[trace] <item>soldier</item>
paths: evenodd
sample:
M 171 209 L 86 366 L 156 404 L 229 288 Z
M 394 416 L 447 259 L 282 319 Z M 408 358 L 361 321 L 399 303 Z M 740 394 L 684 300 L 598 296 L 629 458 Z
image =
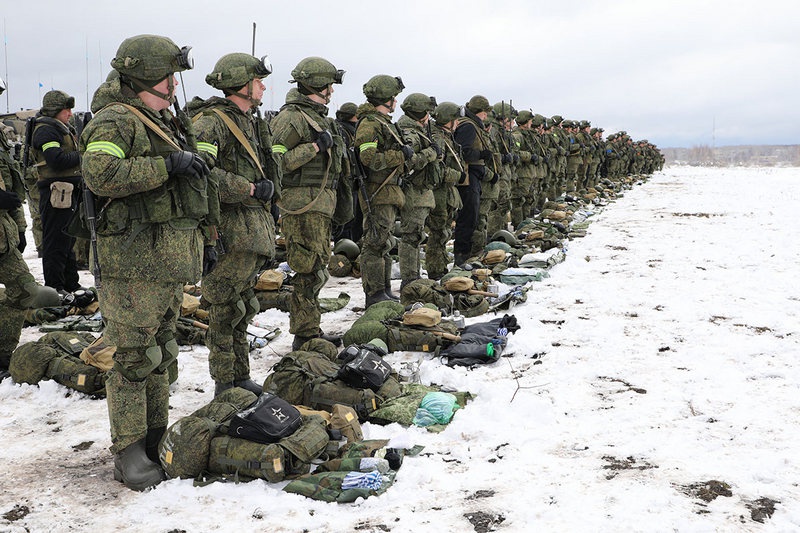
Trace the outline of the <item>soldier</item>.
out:
M 268 139 L 261 139 L 259 119 L 253 113 L 260 105 L 265 86 L 261 80 L 271 73 L 272 68 L 269 62 L 244 53 L 230 53 L 219 59 L 212 72 L 206 76 L 206 83 L 224 93 L 224 97 L 212 97 L 204 101 L 197 97 L 186 107 L 193 119 L 198 149 L 211 169 L 210 181 L 217 184 L 220 204 L 219 239 L 222 251 L 212 272 L 203 272 L 202 286 L 203 298 L 209 302 L 209 328 L 206 335 L 206 345 L 209 350 L 209 371 L 215 383 L 215 396 L 236 385 L 260 395 L 262 387 L 250 379 L 249 344 L 246 331 L 249 323 L 260 310 L 254 291 L 254 285 L 259 269 L 275 255 L 275 226 L 270 211 L 272 198 L 278 178 L 274 161 L 261 151 L 262 141 L 271 145 Z
M 13 148 L 4 132 L 0 131 L 0 176 L 4 177 L 6 181 L 6 189 L 9 193 L 13 191 L 20 198 L 24 198 L 26 193 L 26 188 L 23 179 L 19 164 L 14 157 L 12 153 Z M 8 214 L 12 216 L 17 226 L 19 242 L 17 246 L 20 253 L 24 252 L 27 243 L 25 233 L 27 224 L 23 208 L 9 210 Z M 5 83 L 0 77 L 0 95 L 5 91 Z
M 462 202 L 462 207 L 456 220 L 454 235 L 454 265 L 462 265 L 471 255 L 473 237 L 479 222 L 482 181 L 490 181 L 494 175 L 494 169 L 488 169 L 486 165 L 495 166 L 491 140 L 486 132 L 484 123 L 493 107 L 483 95 L 475 95 L 467 102 L 465 115 L 459 122 L 454 134 L 454 140 L 460 146 L 462 154 L 468 166 L 467 172 L 468 176 L 464 183 L 459 183 L 459 192 Z
M 513 133 L 513 141 L 520 158 L 520 163 L 517 168 L 517 180 L 511 192 L 511 223 L 517 229 L 531 211 L 532 205 L 530 204 L 531 196 L 530 192 L 534 185 L 534 165 L 538 158 L 531 144 L 531 137 L 528 133 L 532 126 L 533 113 L 523 109 L 516 118 L 517 127 Z
M 390 115 L 395 109 L 397 102 L 396 97 L 404 88 L 401 78 L 387 75 L 375 75 L 363 85 L 363 89 L 367 102 L 358 107 L 359 123 L 356 130 L 355 143 L 356 150 L 365 171 L 365 187 L 358 195 L 364 218 L 364 234 L 362 238 L 361 262 L 362 284 L 366 299 L 364 306 L 368 307 L 378 302 L 397 298 L 391 291 L 391 273 L 392 261 L 389 253 L 392 247 L 390 238 L 399 211 L 404 205 L 405 197 L 401 187 L 407 161 L 413 157 L 415 151 L 402 140 L 399 129 L 392 124 Z
M 336 112 L 336 124 L 340 135 L 343 139 L 348 156 L 348 163 L 351 177 L 357 175 L 357 171 L 353 149 L 355 131 L 358 120 L 356 103 L 346 102 Z M 338 231 L 334 228 L 333 236 L 335 241 L 345 238 L 356 242 L 361 239 L 362 233 L 363 216 L 352 190 L 352 180 L 344 180 L 349 182 L 350 188 L 349 192 L 352 205 L 351 219 L 342 225 Z M 342 204 L 345 199 L 337 196 L 337 210 Z M 341 187 L 336 195 L 341 194 Z
M 344 141 L 336 131 L 332 119 L 327 118 L 328 105 L 334 92 L 333 84 L 341 84 L 344 72 L 322 57 L 307 57 L 299 62 L 291 73 L 297 86 L 287 93 L 286 102 L 271 124 L 274 133 L 272 149 L 282 169 L 281 232 L 285 238 L 288 264 L 295 272 L 290 303 L 290 331 L 294 336 L 292 347 L 295 351 L 309 340 L 320 337 L 338 344 L 341 337 L 323 334 L 320 328 L 319 292 L 330 277 L 326 267 L 331 254 L 331 222 L 337 199 L 337 182 L 343 171 Z
M 464 115 L 464 108 L 452 102 L 442 102 L 433 110 L 432 117 L 436 123 L 432 131 L 434 140 L 443 150 L 443 176 L 439 186 L 434 188 L 435 207 L 431 210 L 428 220 L 428 239 L 426 245 L 426 267 L 428 278 L 438 280 L 447 273 L 449 260 L 446 246 L 452 234 L 451 228 L 457 212 L 461 207 L 461 200 L 456 185 L 466 180 L 466 164 L 460 154 L 460 150 L 453 139 L 453 133 L 458 124 L 458 120 Z
M 103 276 L 99 297 L 106 325 L 104 337 L 117 348 L 112 369 L 108 374 L 106 387 L 114 463 L 114 478 L 136 491 L 158 484 L 165 477 L 158 461 L 158 443 L 168 423 L 169 399 L 168 367 L 179 357 L 174 333 L 184 285 L 200 280 L 204 257 L 202 224 L 209 213 L 207 167 L 202 158 L 191 150 L 195 148 L 187 118 L 179 129 L 169 109 L 177 82 L 173 74 L 193 67 L 189 47 L 180 48 L 168 38 L 154 35 L 138 35 L 122 41 L 111 64 L 120 76 L 101 85 L 93 96 L 92 109 L 96 114 L 82 134 L 83 173 L 87 186 L 98 198 L 97 249 Z M 206 234 L 210 245 L 216 231 L 209 227 Z
M 517 179 L 516 175 L 517 166 L 520 162 L 520 156 L 512 139 L 511 133 L 517 111 L 511 105 L 504 102 L 499 102 L 494 105 L 492 114 L 495 126 L 491 129 L 496 130 L 493 136 L 500 156 L 499 177 L 497 184 L 497 199 L 488 206 L 486 233 L 483 245 L 485 245 L 486 235 L 490 236 L 499 230 L 507 228 L 507 221 L 511 208 L 511 196 L 512 184 L 516 185 Z
M 53 287 L 63 295 L 81 288 L 74 248 L 75 238 L 63 233 L 80 201 L 80 192 L 82 184 L 80 154 L 78 150 L 75 130 L 69 123 L 76 100 L 63 91 L 51 90 L 44 95 L 42 108 L 37 115 L 32 138 L 31 150 L 38 172 L 37 186 L 40 196 L 39 210 L 43 229 L 41 252 L 45 285 Z
M 433 142 L 430 122 L 430 112 L 434 110 L 436 105 L 435 98 L 421 93 L 412 93 L 406 97 L 401 105 L 404 115 L 396 122 L 403 135 L 404 142 L 412 147 L 414 153 L 407 163 L 411 173 L 403 184 L 404 204 L 400 211 L 400 239 L 398 250 L 401 278 L 401 289 L 420 277 L 420 251 L 424 237 L 424 228 L 430 212 L 435 206 L 434 189 L 440 185 L 442 177 L 441 159 L 442 149 L 439 145 Z

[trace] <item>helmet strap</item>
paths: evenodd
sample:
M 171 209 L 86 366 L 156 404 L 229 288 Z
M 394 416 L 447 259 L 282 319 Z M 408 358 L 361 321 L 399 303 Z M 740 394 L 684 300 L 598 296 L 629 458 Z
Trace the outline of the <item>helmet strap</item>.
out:
M 254 80 L 250 80 L 245 86 L 247 90 L 246 94 L 243 94 L 237 91 L 233 91 L 227 90 L 223 92 L 228 96 L 232 96 L 240 98 L 249 102 L 254 109 L 259 107 L 262 103 L 261 101 L 256 99 L 252 97 L 253 91 L 253 84 Z
M 316 95 L 324 100 L 326 105 L 330 102 L 332 94 L 328 93 L 327 95 L 321 92 L 315 88 L 308 85 L 302 82 L 298 81 L 298 85 L 302 85 L 303 88 L 311 93 Z M 324 87 L 327 88 L 327 85 Z
M 173 75 L 171 74 L 167 76 L 168 82 L 168 93 L 162 93 L 147 85 L 137 78 L 129 77 L 128 79 L 139 89 L 154 95 L 168 102 L 172 103 L 174 99 L 174 84 Z

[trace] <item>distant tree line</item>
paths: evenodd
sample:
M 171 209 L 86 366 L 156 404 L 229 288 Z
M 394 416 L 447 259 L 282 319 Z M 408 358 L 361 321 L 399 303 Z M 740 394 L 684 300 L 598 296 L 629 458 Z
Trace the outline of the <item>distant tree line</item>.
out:
M 714 166 L 800 166 L 800 145 L 750 145 L 713 147 L 706 145 L 699 145 L 688 148 L 662 148 L 661 150 L 665 157 L 667 165 Z

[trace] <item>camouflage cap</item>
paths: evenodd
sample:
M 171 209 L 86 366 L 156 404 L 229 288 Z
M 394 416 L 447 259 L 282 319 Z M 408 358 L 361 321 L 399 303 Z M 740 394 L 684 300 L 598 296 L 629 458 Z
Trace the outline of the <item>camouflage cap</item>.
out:
M 464 116 L 464 108 L 452 102 L 443 102 L 436 106 L 436 107 L 432 113 L 432 116 L 438 125 L 443 125 Z
M 530 111 L 526 110 L 523 110 L 517 115 L 516 120 L 517 124 L 521 125 L 524 124 L 533 119 L 533 115 Z
M 194 62 L 191 53 L 191 47 L 180 48 L 169 38 L 156 35 L 143 34 L 126 39 L 120 44 L 115 57 L 111 62 L 111 66 L 121 74 L 140 80 L 151 81 L 159 81 L 174 73 L 193 68 Z
M 213 72 L 206 76 L 205 80 L 208 85 L 218 89 L 239 89 L 254 79 L 267 77 L 272 71 L 271 64 L 266 56 L 259 59 L 249 54 L 243 53 L 232 53 L 222 56 L 215 65 Z
M 41 114 L 45 116 L 54 117 L 63 109 L 72 109 L 75 105 L 75 98 L 60 90 L 51 90 L 44 95 L 42 103 Z
M 489 112 L 493 109 L 491 105 L 486 97 L 481 95 L 475 95 L 467 102 L 466 107 L 470 112 L 474 113 L 485 112 Z
M 337 69 L 332 63 L 321 57 L 312 56 L 302 59 L 291 72 L 292 78 L 289 83 L 300 83 L 313 88 L 322 88 L 332 84 L 341 84 L 346 71 Z
M 401 78 L 382 74 L 371 77 L 363 86 L 363 93 L 373 105 L 379 105 L 386 102 L 395 97 L 405 88 Z

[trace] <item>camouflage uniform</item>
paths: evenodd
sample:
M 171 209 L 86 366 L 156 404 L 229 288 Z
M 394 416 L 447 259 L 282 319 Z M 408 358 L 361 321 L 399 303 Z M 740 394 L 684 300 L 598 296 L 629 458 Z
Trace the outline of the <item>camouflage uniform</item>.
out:
M 364 217 L 364 231 L 360 258 L 363 288 L 367 299 L 367 305 L 390 298 L 391 260 L 389 253 L 392 247 L 390 238 L 399 212 L 405 202 L 405 196 L 400 185 L 405 174 L 405 156 L 402 148 L 404 144 L 398 130 L 394 128 L 390 116 L 377 108 L 390 101 L 401 92 L 403 87 L 400 81 L 387 75 L 378 75 L 370 79 L 363 87 L 368 100 L 358 108 L 359 123 L 356 129 L 354 144 L 367 175 L 365 181 L 366 198 L 359 192 L 359 201 Z
M 493 113 L 495 120 L 492 128 L 499 161 L 497 165 L 499 172 L 499 178 L 497 182 L 497 196 L 493 206 L 489 206 L 486 231 L 487 236 L 493 235 L 496 231 L 507 228 L 507 221 L 511 208 L 511 195 L 512 183 L 516 184 L 516 169 L 520 159 L 513 141 L 511 137 L 510 126 L 513 122 L 513 117 L 516 113 L 509 104 L 501 102 L 494 105 Z
M 426 268 L 429 279 L 439 279 L 447 273 L 449 260 L 446 246 L 452 235 L 451 228 L 457 212 L 461 207 L 461 198 L 455 185 L 466 178 L 466 165 L 454 140 L 452 131 L 443 126 L 454 121 L 453 129 L 457 124 L 457 114 L 460 110 L 458 106 L 451 102 L 442 102 L 434 112 L 434 118 L 438 120 L 433 130 L 434 141 L 443 149 L 443 175 L 440 185 L 433 189 L 435 204 L 428 218 L 428 238 L 426 246 Z
M 157 444 L 168 422 L 169 383 L 167 369 L 179 356 L 174 334 L 184 284 L 199 281 L 203 256 L 203 236 L 199 225 L 209 213 L 207 168 L 199 157 L 174 145 L 193 149 L 191 135 L 187 140 L 176 129 L 169 110 L 155 111 L 141 100 L 136 92 L 156 92 L 153 87 L 165 79 L 173 80 L 173 73 L 187 68 L 181 61 L 181 50 L 166 37 L 138 36 L 124 40 L 111 64 L 126 80 L 114 79 L 99 86 L 91 105 L 96 117 L 85 127 L 81 140 L 83 176 L 89 189 L 98 197 L 97 249 L 103 276 L 99 297 L 106 325 L 104 337 L 117 348 L 106 385 L 112 443 L 111 450 L 115 455 L 115 478 L 138 491 L 158 482 L 156 464 L 144 463 L 139 454 L 147 442 L 147 457 L 153 462 Z M 167 142 L 124 104 L 139 111 L 173 142 Z M 143 471 L 141 486 L 130 477 L 139 470 Z M 125 463 L 135 455 L 139 463 Z
M 487 243 L 488 231 L 488 222 L 490 214 L 498 210 L 498 200 L 500 196 L 500 181 L 504 165 L 502 161 L 503 144 L 501 138 L 501 130 L 496 123 L 487 118 L 485 134 L 488 148 L 492 153 L 491 157 L 486 159 L 486 175 L 481 185 L 478 221 L 474 229 L 471 242 L 470 256 L 479 256 Z
M 529 128 L 532 117 L 531 113 L 523 110 L 516 119 L 519 126 L 512 132 L 512 138 L 520 158 L 520 163 L 517 168 L 517 180 L 512 192 L 512 200 L 511 221 L 514 228 L 519 228 L 522 221 L 526 218 L 531 208 L 529 191 L 534 187 L 534 163 L 536 156 L 530 144 Z
M 282 168 L 281 231 L 286 240 L 287 258 L 288 264 L 295 272 L 293 283 L 294 290 L 290 302 L 290 332 L 295 335 L 295 344 L 321 335 L 320 320 L 319 293 L 329 278 L 327 266 L 331 253 L 331 220 L 336 207 L 337 182 L 343 169 L 344 141 L 336 132 L 332 119 L 327 117 L 328 108 L 305 95 L 296 87 L 287 93 L 285 104 L 271 123 L 273 134 L 272 150 Z M 311 68 L 318 64 L 335 72 L 335 67 L 321 58 L 306 58 L 291 72 L 301 87 L 306 73 L 302 65 L 310 64 Z M 322 88 L 335 82 L 332 73 L 310 86 L 314 89 Z M 331 139 L 328 150 L 317 150 L 322 137 Z
M 265 157 L 260 143 L 270 147 L 269 139 L 262 139 L 259 134 L 259 120 L 251 111 L 245 112 L 232 99 L 247 97 L 229 96 L 228 98 L 212 97 L 204 101 L 197 98 L 186 107 L 193 120 L 199 152 L 204 156 L 211 169 L 210 180 L 217 185 L 220 204 L 219 236 L 224 252 L 211 272 L 204 275 L 202 281 L 203 299 L 209 301 L 209 328 L 206 335 L 206 345 L 209 349 L 209 372 L 220 390 L 226 385 L 243 386 L 250 378 L 249 347 L 246 331 L 248 324 L 260 310 L 254 291 L 255 280 L 259 270 L 275 254 L 275 228 L 271 210 L 271 198 L 254 198 L 250 190 L 261 180 L 279 181 L 269 155 Z M 213 87 L 234 93 L 229 87 L 254 83 L 254 79 L 266 76 L 267 72 L 255 72 L 259 60 L 246 54 L 230 54 L 220 59 L 206 81 Z M 218 80 L 235 68 L 252 65 L 245 75 L 246 79 Z M 238 132 L 248 141 L 247 149 L 237 137 Z M 232 120 L 233 130 L 219 113 Z M 266 189 L 275 190 L 273 184 Z M 256 163 L 250 153 L 258 158 Z
M 434 106 L 428 97 L 420 93 L 413 93 L 404 100 L 402 107 L 406 114 L 399 119 L 397 124 L 403 135 L 404 142 L 413 148 L 414 154 L 408 163 L 411 173 L 403 184 L 404 204 L 400 211 L 400 225 L 398 251 L 401 279 L 401 288 L 420 277 L 420 251 L 424 236 L 424 228 L 430 212 L 435 206 L 435 199 L 433 189 L 440 185 L 442 177 L 442 169 L 438 154 L 442 149 L 434 147 L 420 121 L 425 119 Z M 409 112 L 423 117 L 419 119 L 409 117 Z

